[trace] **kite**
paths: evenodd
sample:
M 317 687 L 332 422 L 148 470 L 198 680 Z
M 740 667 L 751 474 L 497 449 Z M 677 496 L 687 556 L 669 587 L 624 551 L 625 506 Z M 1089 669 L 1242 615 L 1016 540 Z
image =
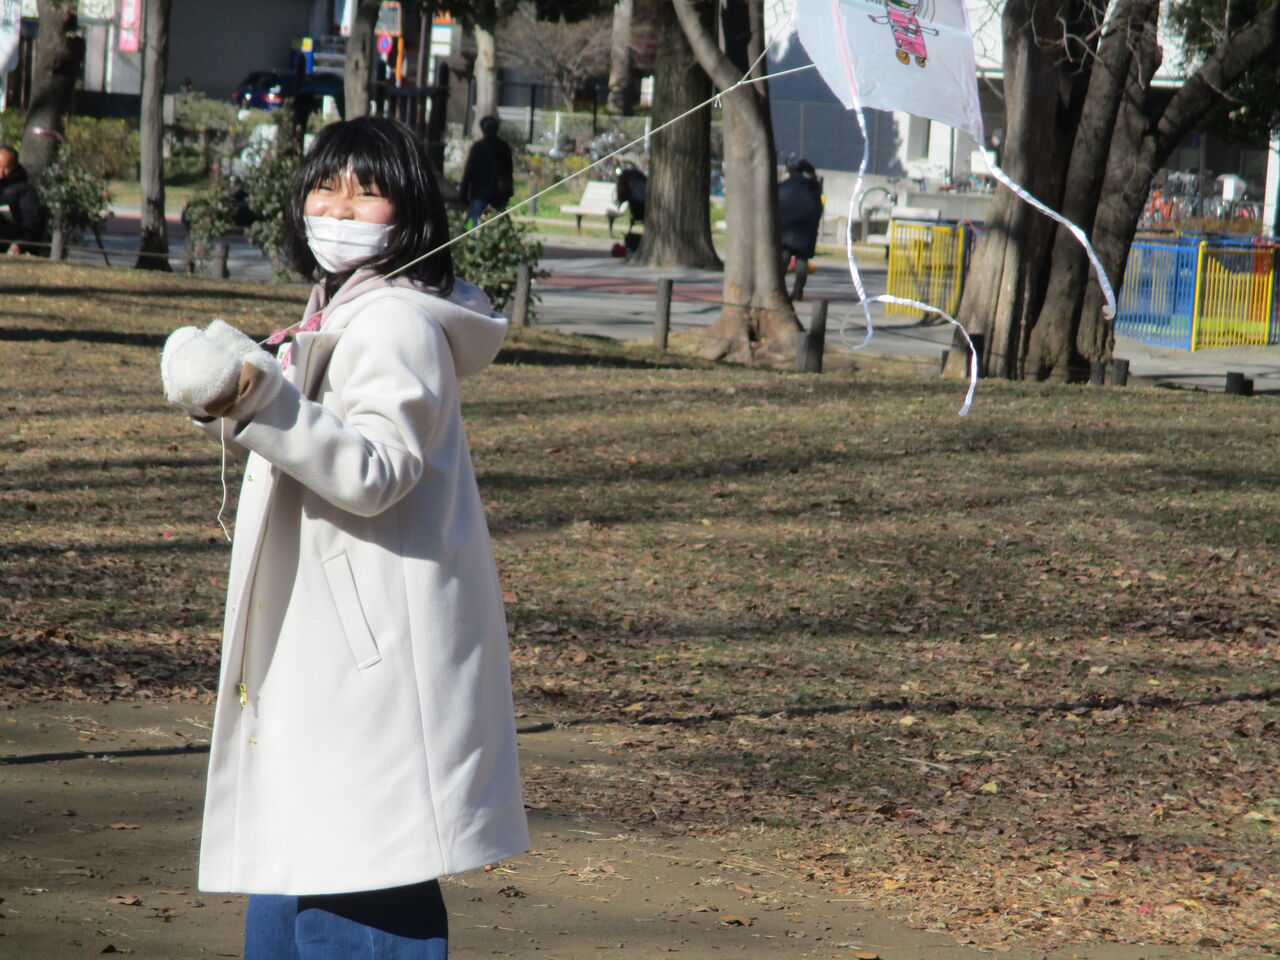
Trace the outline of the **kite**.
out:
M 853 255 L 852 228 L 856 200 L 866 173 L 869 145 L 863 106 L 909 113 L 949 125 L 981 143 L 984 139 L 970 26 L 964 0 L 795 0 L 794 23 L 800 40 L 819 74 L 846 108 L 855 111 L 863 142 L 863 155 L 851 195 L 846 248 L 850 272 L 866 320 L 866 334 L 858 349 L 869 343 L 873 333 L 870 302 L 896 303 L 940 315 L 959 329 L 970 349 L 970 386 L 960 413 L 964 416 L 970 408 L 978 374 L 976 352 L 965 328 L 947 313 L 927 304 L 889 295 L 867 298 Z M 989 164 L 990 173 L 1019 197 L 1068 228 L 1083 245 L 1097 275 L 1106 301 L 1105 316 L 1115 316 L 1115 297 L 1107 277 L 1083 230 L 1035 198 L 994 164 Z

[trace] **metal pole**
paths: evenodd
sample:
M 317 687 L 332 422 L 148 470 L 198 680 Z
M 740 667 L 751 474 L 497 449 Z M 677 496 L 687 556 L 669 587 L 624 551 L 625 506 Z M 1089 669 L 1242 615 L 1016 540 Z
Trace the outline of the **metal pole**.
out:
M 655 310 L 655 320 L 653 336 L 653 346 L 662 351 L 667 349 L 673 286 L 673 282 L 670 278 L 659 280 L 657 290 L 657 298 Z

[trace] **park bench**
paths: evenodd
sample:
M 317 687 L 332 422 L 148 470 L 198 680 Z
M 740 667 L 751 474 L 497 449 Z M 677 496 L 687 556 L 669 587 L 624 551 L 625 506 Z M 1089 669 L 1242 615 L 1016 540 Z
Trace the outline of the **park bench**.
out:
M 933 208 L 906 206 L 893 206 L 890 211 L 883 233 L 870 233 L 862 238 L 862 242 L 868 245 L 884 247 L 886 259 L 889 255 L 890 235 L 890 228 L 893 220 L 937 221 L 942 218 L 940 210 Z
M 561 206 L 561 213 L 572 214 L 576 217 L 577 233 L 581 233 L 583 216 L 590 215 L 604 216 L 608 219 L 609 234 L 612 238 L 614 221 L 627 212 L 627 204 L 616 205 L 614 183 L 605 181 L 588 181 L 580 201 L 576 205 Z

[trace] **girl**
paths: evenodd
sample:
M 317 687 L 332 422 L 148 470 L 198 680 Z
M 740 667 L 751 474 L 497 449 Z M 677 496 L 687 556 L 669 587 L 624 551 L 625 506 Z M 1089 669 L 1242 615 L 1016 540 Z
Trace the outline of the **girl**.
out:
M 436 878 L 506 858 L 529 847 L 518 776 L 505 627 L 500 591 L 460 416 L 457 378 L 482 369 L 497 354 L 507 326 L 478 289 L 454 279 L 447 249 L 388 279 L 387 275 L 448 240 L 444 206 L 423 149 L 408 129 L 389 119 L 364 118 L 325 127 L 300 166 L 287 215 L 292 266 L 317 281 L 301 325 L 277 360 L 223 322 L 173 332 L 161 358 L 167 397 L 247 455 L 232 555 L 200 861 L 200 889 L 248 893 L 246 960 L 445 958 L 447 926 Z

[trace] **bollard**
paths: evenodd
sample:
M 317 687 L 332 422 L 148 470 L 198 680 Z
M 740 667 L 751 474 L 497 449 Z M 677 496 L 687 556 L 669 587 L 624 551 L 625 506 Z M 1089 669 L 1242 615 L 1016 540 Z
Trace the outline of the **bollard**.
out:
M 526 327 L 531 325 L 531 319 L 529 309 L 529 303 L 531 291 L 532 268 L 526 263 L 520 267 L 518 272 L 511 323 L 512 326 Z
M 1090 384 L 1093 386 L 1104 386 L 1106 370 L 1105 363 L 1101 361 L 1090 361 Z
M 673 282 L 670 278 L 658 280 L 653 336 L 653 346 L 659 350 L 666 351 L 667 349 L 673 288 Z
M 796 344 L 795 371 L 799 372 L 822 373 L 823 355 L 825 347 L 825 332 L 828 308 L 828 300 L 818 300 L 813 302 L 809 329 L 797 331 Z
M 228 260 L 229 254 L 229 244 L 221 242 L 213 245 L 212 266 L 212 270 L 213 276 L 223 279 L 229 278 Z
M 943 349 L 940 355 L 940 359 L 939 374 L 945 373 L 947 363 L 949 358 L 950 350 Z
M 1251 396 L 1253 391 L 1253 381 L 1245 376 L 1243 372 L 1228 372 L 1226 376 L 1225 389 L 1225 393 L 1230 395 Z
M 1129 359 L 1114 358 L 1112 368 L 1112 385 L 1118 387 L 1126 387 L 1129 373 Z

